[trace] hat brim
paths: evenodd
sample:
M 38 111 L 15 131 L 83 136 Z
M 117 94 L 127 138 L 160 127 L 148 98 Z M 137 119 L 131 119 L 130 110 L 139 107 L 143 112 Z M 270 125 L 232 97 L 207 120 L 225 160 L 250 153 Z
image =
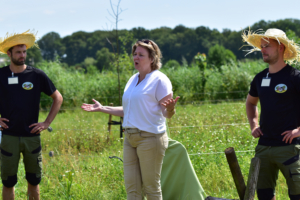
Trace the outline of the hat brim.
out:
M 248 52 L 251 53 L 255 51 L 261 51 L 261 40 L 264 39 L 267 41 L 269 39 L 273 39 L 279 42 L 280 43 L 284 44 L 285 48 L 284 56 L 284 60 L 291 62 L 292 62 L 296 60 L 297 62 L 300 61 L 299 56 L 300 58 L 300 49 L 298 45 L 293 41 L 286 38 L 280 37 L 268 36 L 268 35 L 252 33 L 250 30 L 247 35 L 245 32 L 244 32 L 242 36 L 244 42 L 247 42 L 249 45 L 254 47 L 253 49 Z
M 0 53 L 5 54 L 7 54 L 7 51 L 12 47 L 23 44 L 26 45 L 26 49 L 28 49 L 34 46 L 38 47 L 38 45 L 34 42 L 36 41 L 36 37 L 35 34 L 31 33 L 28 31 L 25 32 L 21 34 L 7 35 L 6 38 L 2 39 L 2 41 L 0 41 Z

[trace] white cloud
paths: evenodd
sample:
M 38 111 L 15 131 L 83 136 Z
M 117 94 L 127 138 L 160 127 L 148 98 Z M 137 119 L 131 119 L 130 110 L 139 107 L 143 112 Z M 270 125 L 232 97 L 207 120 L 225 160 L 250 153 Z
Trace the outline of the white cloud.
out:
M 0 18 L 0 21 L 4 21 L 4 19 L 2 18 Z

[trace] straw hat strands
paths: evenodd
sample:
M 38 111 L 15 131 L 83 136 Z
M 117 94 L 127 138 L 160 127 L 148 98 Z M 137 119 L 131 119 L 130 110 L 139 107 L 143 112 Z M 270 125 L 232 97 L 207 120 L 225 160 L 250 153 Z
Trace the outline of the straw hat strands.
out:
M 0 38 L 0 54 L 7 54 L 7 52 L 11 47 L 22 44 L 25 44 L 27 49 L 34 46 L 38 48 L 38 44 L 36 43 L 35 43 L 37 39 L 35 34 L 29 30 L 25 32 L 20 34 L 14 33 L 16 34 L 9 34 L 8 32 L 4 38 Z
M 289 40 L 286 35 L 282 30 L 274 28 L 270 29 L 268 29 L 264 34 L 261 29 L 260 29 L 256 31 L 251 31 L 249 28 L 249 31 L 244 31 L 242 35 L 243 41 L 248 43 L 248 45 L 253 47 L 253 49 L 249 50 L 245 50 L 249 52 L 246 55 L 255 51 L 261 51 L 261 39 L 263 39 L 269 43 L 269 39 L 273 39 L 277 41 L 278 41 L 279 44 L 283 43 L 285 47 L 284 56 L 284 60 L 291 64 L 296 63 L 300 61 L 300 49 L 299 45 L 292 40 Z

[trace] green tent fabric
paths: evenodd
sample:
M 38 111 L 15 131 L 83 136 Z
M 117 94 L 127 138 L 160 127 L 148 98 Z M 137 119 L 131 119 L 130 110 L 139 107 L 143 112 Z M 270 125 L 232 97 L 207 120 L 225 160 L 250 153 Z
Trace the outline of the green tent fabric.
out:
M 169 143 L 168 148 L 165 153 L 165 157 L 164 157 L 161 175 L 161 183 L 163 198 L 165 200 L 205 200 L 205 194 L 203 189 L 198 179 L 191 162 L 188 154 L 184 146 L 180 142 L 173 140 L 169 139 Z

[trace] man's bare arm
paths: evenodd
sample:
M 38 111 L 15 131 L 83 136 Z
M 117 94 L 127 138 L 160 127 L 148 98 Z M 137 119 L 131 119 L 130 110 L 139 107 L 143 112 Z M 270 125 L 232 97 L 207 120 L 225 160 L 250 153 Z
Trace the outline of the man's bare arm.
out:
M 249 122 L 252 135 L 255 138 L 259 137 L 264 134 L 261 131 L 259 127 L 258 118 L 258 113 L 257 104 L 259 100 L 259 98 L 258 97 L 254 97 L 248 94 L 246 102 L 246 109 L 248 120 Z
M 44 130 L 48 128 L 52 122 L 59 111 L 62 103 L 63 102 L 63 98 L 59 91 L 57 90 L 50 96 L 53 100 L 53 102 L 49 113 L 45 121 L 40 123 L 35 123 L 29 126 L 30 128 L 33 127 L 34 127 L 31 132 L 32 133 L 39 133 Z

